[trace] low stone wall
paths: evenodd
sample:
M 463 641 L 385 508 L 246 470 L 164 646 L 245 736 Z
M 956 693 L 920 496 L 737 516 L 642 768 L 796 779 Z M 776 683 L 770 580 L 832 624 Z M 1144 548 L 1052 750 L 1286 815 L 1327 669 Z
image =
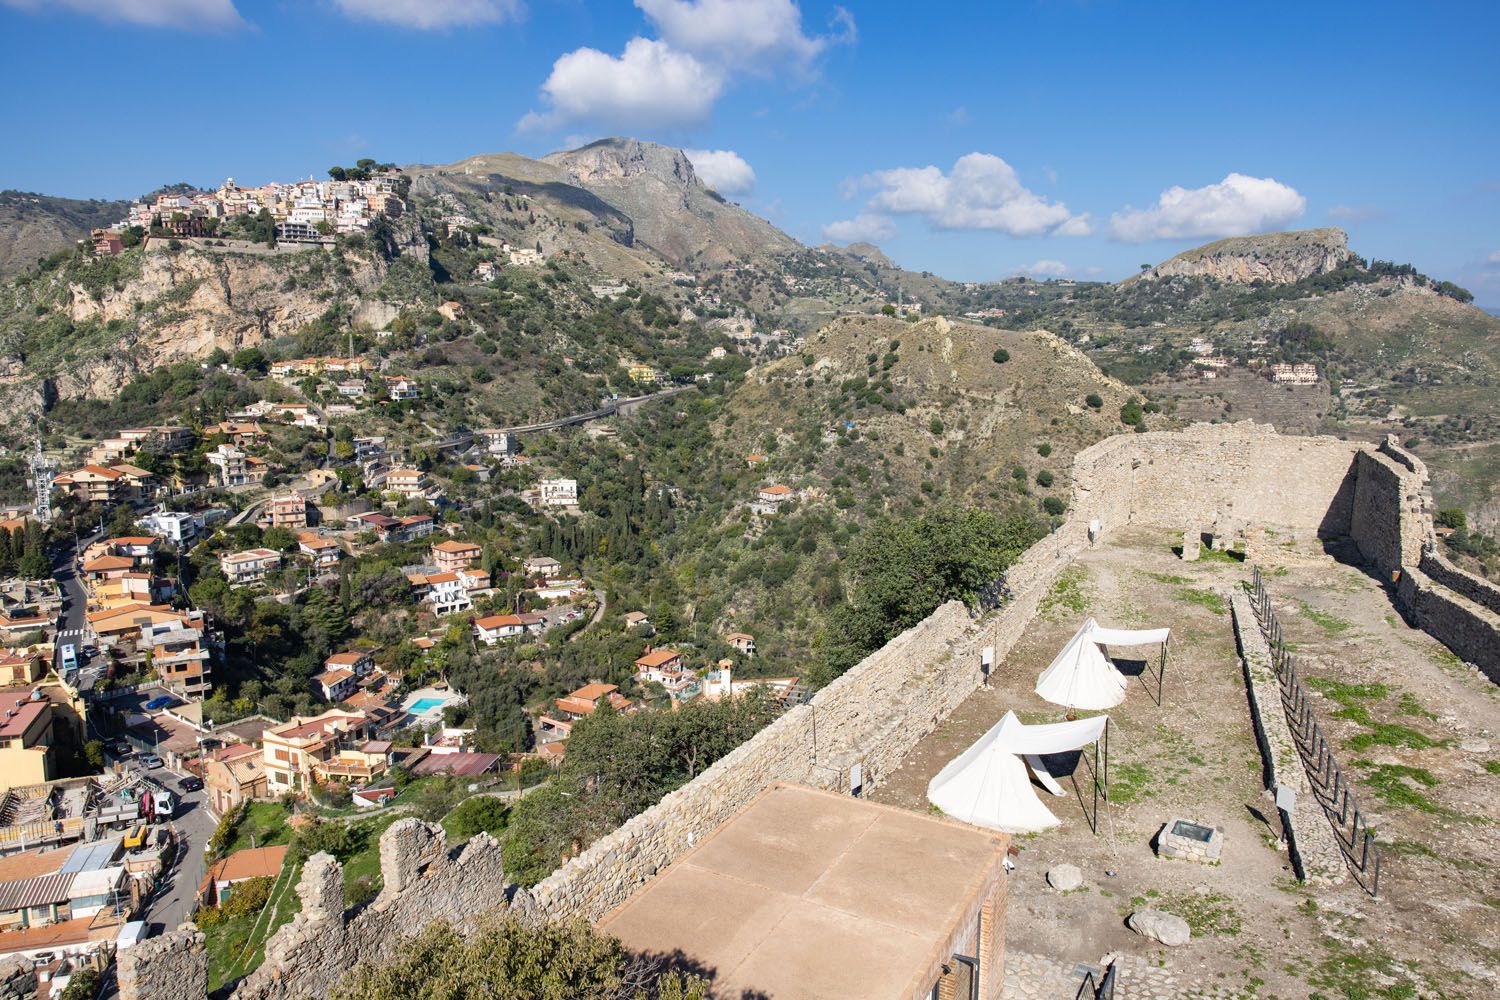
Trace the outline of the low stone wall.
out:
M 1268 793 L 1266 807 L 1268 817 L 1277 811 L 1272 800 L 1278 784 L 1294 788 L 1297 800 L 1284 830 L 1291 862 L 1298 878 L 1327 883 L 1343 882 L 1347 872 L 1333 831 L 1322 812 L 1307 777 L 1283 707 L 1281 684 L 1272 665 L 1271 651 L 1261 631 L 1248 596 L 1237 588 L 1230 595 L 1231 613 L 1245 681 L 1253 726 L 1262 758 L 1264 787 Z
M 1435 583 L 1439 584 L 1496 614 L 1500 614 L 1500 587 L 1494 583 L 1458 568 L 1446 559 L 1435 547 L 1423 550 L 1418 568 Z
M 1397 598 L 1402 609 L 1416 625 L 1436 638 L 1462 659 L 1477 666 L 1493 682 L 1500 683 L 1500 615 L 1435 581 L 1420 569 L 1408 567 L 1403 573 L 1397 587 Z

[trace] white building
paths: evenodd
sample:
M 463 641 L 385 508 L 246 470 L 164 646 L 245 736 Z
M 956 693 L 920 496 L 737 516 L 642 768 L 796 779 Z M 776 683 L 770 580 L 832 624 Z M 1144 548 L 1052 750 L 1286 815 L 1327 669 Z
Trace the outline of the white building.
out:
M 540 496 L 543 506 L 557 507 L 578 506 L 578 485 L 575 479 L 553 479 L 540 481 Z

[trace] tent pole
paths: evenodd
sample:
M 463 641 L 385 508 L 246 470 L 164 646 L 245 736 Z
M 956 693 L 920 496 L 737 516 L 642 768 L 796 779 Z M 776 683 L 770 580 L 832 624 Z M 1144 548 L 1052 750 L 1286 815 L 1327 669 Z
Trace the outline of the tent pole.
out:
M 1161 651 L 1158 675 L 1158 683 L 1157 702 L 1159 708 L 1162 704 L 1164 673 L 1168 658 L 1168 649 L 1169 639 L 1163 641 Z
M 1094 756 L 1092 780 L 1093 788 L 1093 808 L 1091 818 L 1091 830 L 1097 837 L 1098 827 L 1099 775 L 1099 743 L 1096 739 L 1094 743 Z
M 1103 766 L 1104 796 L 1107 803 L 1108 800 L 1108 775 L 1109 753 L 1109 735 L 1111 726 L 1111 722 L 1107 717 L 1104 733 L 1104 753 Z

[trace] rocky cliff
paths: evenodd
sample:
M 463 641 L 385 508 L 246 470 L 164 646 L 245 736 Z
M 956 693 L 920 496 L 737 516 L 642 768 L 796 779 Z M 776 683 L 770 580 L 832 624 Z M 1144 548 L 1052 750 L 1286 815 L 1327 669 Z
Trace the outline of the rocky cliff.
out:
M 1350 257 L 1347 234 L 1337 227 L 1311 230 L 1228 238 L 1186 251 L 1127 281 L 1174 276 L 1202 276 L 1233 283 L 1247 284 L 1257 280 L 1280 284 L 1287 284 L 1334 270 Z
M 167 364 L 204 357 L 217 349 L 231 352 L 291 334 L 337 307 L 352 319 L 380 327 L 395 315 L 396 306 L 376 296 L 390 263 L 375 247 L 331 253 L 319 249 L 270 251 L 258 246 L 232 250 L 155 240 L 118 258 L 77 262 L 7 290 L 6 319 L 0 326 L 0 394 L 13 413 L 36 413 L 57 399 L 113 397 L 135 375 Z M 425 243 L 413 225 L 398 235 L 399 249 L 425 255 Z
M 635 237 L 678 266 L 694 264 L 714 266 L 797 249 L 799 244 L 773 225 L 728 202 L 701 183 L 687 157 L 680 150 L 639 140 L 614 138 L 601 140 L 575 150 L 550 154 L 543 160 L 565 171 L 570 180 L 634 220 Z

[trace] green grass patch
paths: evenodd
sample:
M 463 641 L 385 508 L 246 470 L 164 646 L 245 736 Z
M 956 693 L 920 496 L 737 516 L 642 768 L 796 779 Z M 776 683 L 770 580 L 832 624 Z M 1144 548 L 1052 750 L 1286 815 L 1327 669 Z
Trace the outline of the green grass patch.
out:
M 1500 761 L 1493 760 L 1489 760 L 1484 762 L 1483 766 L 1485 771 L 1492 775 L 1500 775 Z
M 1400 724 L 1379 722 L 1372 718 L 1369 707 L 1361 702 L 1388 698 L 1392 692 L 1384 683 L 1352 684 L 1328 678 L 1313 677 L 1306 680 L 1306 684 L 1343 706 L 1333 713 L 1333 717 L 1353 722 L 1367 730 L 1347 740 L 1347 746 L 1356 751 L 1362 751 L 1374 746 L 1388 746 L 1419 750 L 1445 746 L 1447 742 L 1435 739 L 1420 731 Z
M 1188 923 L 1195 937 L 1222 936 L 1234 936 L 1240 934 L 1243 928 L 1242 918 L 1230 897 L 1218 892 L 1172 894 L 1164 898 L 1157 904 L 1157 908 L 1180 917 Z
M 1223 598 L 1217 593 L 1212 591 L 1186 587 L 1176 590 L 1176 598 L 1183 602 L 1201 607 L 1216 615 L 1222 615 L 1226 613 L 1226 604 Z
M 1389 696 L 1390 690 L 1385 684 L 1378 682 L 1362 684 L 1353 684 L 1323 677 L 1310 677 L 1305 679 L 1306 684 L 1333 700 L 1347 706 L 1363 699 L 1382 699 Z
M 1177 586 L 1190 584 L 1192 582 L 1190 578 L 1171 574 L 1152 572 L 1146 574 L 1152 579 L 1160 583 Z
M 1313 992 L 1308 1000 L 1413 1000 L 1417 995 L 1417 986 L 1390 955 L 1371 945 L 1355 951 L 1353 945 L 1328 938 L 1323 941 L 1329 951 L 1309 977 L 1309 983 L 1330 993 Z M 1395 981 L 1387 986 L 1375 985 L 1385 981 Z
M 1438 716 L 1423 706 L 1416 696 L 1409 692 L 1404 692 L 1400 695 L 1399 704 L 1399 711 L 1404 715 L 1431 720 L 1436 720 Z
M 1352 623 L 1333 614 L 1314 607 L 1303 601 L 1298 601 L 1302 612 L 1309 620 L 1316 624 L 1326 633 L 1332 637 L 1341 634 L 1352 628 Z
M 236 917 L 204 929 L 208 968 L 209 988 L 211 992 L 233 981 L 261 964 L 265 942 L 279 928 L 289 922 L 300 910 L 301 901 L 295 890 L 301 872 L 294 868 L 282 881 L 261 911 Z
M 1437 787 L 1440 783 L 1438 778 L 1426 769 L 1407 765 L 1377 765 L 1367 760 L 1356 760 L 1353 765 L 1367 771 L 1364 782 L 1380 799 L 1390 805 L 1402 808 L 1409 808 L 1429 814 L 1441 814 L 1445 810 L 1421 790 Z
M 289 844 L 293 832 L 288 822 L 291 815 L 289 808 L 279 802 L 253 802 L 248 805 L 243 818 L 236 824 L 232 835 L 218 856 L 223 857 L 243 849 Z
M 1110 804 L 1127 805 L 1141 801 L 1155 794 L 1150 787 L 1152 780 L 1152 774 L 1145 765 L 1138 763 L 1125 763 L 1112 768 L 1109 799 Z
M 1086 571 L 1079 567 L 1071 567 L 1061 573 L 1048 592 L 1041 604 L 1041 613 L 1049 619 L 1054 619 L 1063 611 L 1078 614 L 1084 612 L 1088 604 L 1088 595 L 1086 586 L 1088 577 Z

